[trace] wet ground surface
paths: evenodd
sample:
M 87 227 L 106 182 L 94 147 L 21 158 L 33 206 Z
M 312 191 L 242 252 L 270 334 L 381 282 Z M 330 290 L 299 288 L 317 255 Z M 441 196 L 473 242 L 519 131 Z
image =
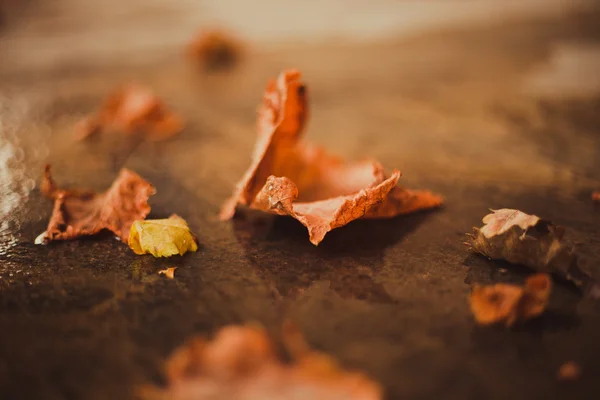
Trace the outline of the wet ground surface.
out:
M 469 254 L 463 238 L 490 208 L 516 208 L 548 218 L 563 226 L 589 266 L 600 264 L 600 205 L 591 203 L 591 191 L 600 189 L 600 92 L 593 77 L 581 76 L 597 58 L 557 64 L 557 48 L 599 53 L 598 11 L 584 14 L 449 31 L 371 45 L 299 45 L 270 50 L 252 49 L 236 70 L 214 75 L 200 73 L 176 57 L 133 68 L 124 61 L 108 66 L 21 71 L 9 61 L 0 66 L 1 111 L 0 148 L 0 397 L 4 399 L 128 399 L 138 383 L 162 381 L 161 365 L 170 351 L 192 333 L 210 334 L 225 324 L 258 321 L 275 334 L 283 320 L 292 319 L 300 326 L 312 346 L 336 356 L 344 366 L 361 369 L 383 384 L 389 398 L 515 399 L 594 398 L 600 389 L 600 303 L 583 297 L 571 285 L 557 281 L 548 312 L 539 319 L 512 329 L 478 327 L 469 312 L 468 297 L 472 283 L 521 282 L 531 271 Z M 432 189 L 446 197 L 444 209 L 381 221 L 358 221 L 328 234 L 319 248 L 310 244 L 305 229 L 293 219 L 243 212 L 226 224 L 217 220 L 218 209 L 247 166 L 254 138 L 255 111 L 267 79 L 287 67 L 301 68 L 310 93 L 311 117 L 306 137 L 347 158 L 372 157 L 403 171 L 403 186 Z M 51 162 L 58 184 L 105 189 L 124 165 L 156 185 L 157 194 L 151 198 L 152 218 L 176 213 L 187 220 L 202 245 L 197 253 L 165 260 L 137 256 L 110 235 L 44 246 L 33 245 L 34 238 L 45 229 L 52 206 L 37 189 L 44 163 Z M 72 124 L 96 107 L 114 85 L 133 79 L 151 86 L 190 122 L 183 134 L 170 142 L 131 144 L 119 135 L 84 143 L 72 141 Z M 555 379 L 559 366 L 574 359 L 584 371 L 580 381 L 564 384 Z M 158 270 L 177 265 L 173 281 L 157 274 Z

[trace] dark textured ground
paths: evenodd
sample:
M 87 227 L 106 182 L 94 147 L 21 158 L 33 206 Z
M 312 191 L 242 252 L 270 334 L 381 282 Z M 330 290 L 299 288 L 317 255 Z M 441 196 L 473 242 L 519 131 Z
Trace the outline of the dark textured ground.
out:
M 192 333 L 210 334 L 225 324 L 257 320 L 274 332 L 286 317 L 298 322 L 313 347 L 334 354 L 344 366 L 361 369 L 383 383 L 389 398 L 512 399 L 558 399 L 597 398 L 600 387 L 600 303 L 582 297 L 573 287 L 557 281 L 549 310 L 542 318 L 513 329 L 476 327 L 467 302 L 472 282 L 521 281 L 530 271 L 471 255 L 462 244 L 465 235 L 490 208 L 510 207 L 543 216 L 565 226 L 589 265 L 600 262 L 600 206 L 591 203 L 590 192 L 600 188 L 600 93 L 579 63 L 550 80 L 550 92 L 541 93 L 529 82 L 552 68 L 558 46 L 599 49 L 598 12 L 561 18 L 533 20 L 442 32 L 413 39 L 369 45 L 299 45 L 265 51 L 253 49 L 236 71 L 204 77 L 176 56 L 133 69 L 124 59 L 98 69 L 82 60 L 81 66 L 22 70 L 10 59 L 0 62 L 1 126 L 0 327 L 0 399 L 127 399 L 137 383 L 161 380 L 160 368 L 166 355 Z M 404 172 L 403 185 L 433 189 L 447 197 L 444 209 L 383 221 L 358 221 L 329 234 L 319 248 L 311 245 L 302 226 L 291 219 L 245 213 L 228 224 L 216 220 L 219 207 L 247 166 L 254 137 L 255 110 L 267 79 L 290 65 L 302 69 L 310 92 L 312 114 L 307 137 L 348 158 L 373 157 Z M 47 246 L 32 244 L 49 219 L 51 205 L 35 188 L 45 162 L 52 163 L 58 183 L 106 189 L 122 165 L 135 170 L 158 188 L 151 200 L 153 218 L 177 213 L 188 221 L 202 245 L 197 253 L 166 260 L 137 256 L 109 235 Z M 119 137 L 78 144 L 71 139 L 71 126 L 80 116 L 94 109 L 112 86 L 132 78 L 151 85 L 190 121 L 184 133 L 172 142 L 131 147 Z M 555 381 L 558 366 L 573 359 L 584 368 L 580 381 L 568 384 Z M 172 281 L 156 274 L 167 266 L 179 266 Z

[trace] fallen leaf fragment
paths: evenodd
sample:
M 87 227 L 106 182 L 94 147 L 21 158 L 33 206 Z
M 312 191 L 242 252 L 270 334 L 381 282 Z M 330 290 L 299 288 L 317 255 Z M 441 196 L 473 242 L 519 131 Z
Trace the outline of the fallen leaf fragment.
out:
M 200 32 L 189 45 L 187 51 L 189 57 L 193 60 L 200 63 L 205 69 L 210 70 L 224 69 L 232 66 L 240 59 L 242 46 L 240 42 L 230 34 L 220 30 L 209 30 Z
M 168 109 L 161 99 L 149 89 L 137 84 L 122 85 L 111 93 L 97 112 L 80 121 L 76 128 L 75 135 L 77 139 L 83 139 L 101 131 L 117 131 L 128 134 L 142 133 L 151 140 L 165 140 L 181 132 L 184 126 L 182 118 Z
M 527 320 L 542 314 L 547 305 L 551 291 L 551 278 L 546 274 L 536 274 L 529 277 L 525 282 L 524 287 L 510 284 L 497 284 L 489 286 L 474 286 L 470 299 L 471 309 L 477 322 L 482 325 L 488 325 L 502 322 L 511 327 L 515 322 Z
M 163 270 L 158 271 L 159 276 L 160 275 L 164 275 L 169 279 L 174 279 L 174 271 L 178 268 L 176 267 L 170 267 Z
M 150 196 L 155 193 L 154 187 L 138 175 L 127 169 L 122 169 L 110 188 L 105 193 L 97 193 L 87 190 L 63 189 L 58 188 L 52 178 L 50 166 L 47 164 L 41 186 L 41 190 L 44 195 L 55 200 L 53 211 L 46 231 L 36 238 L 36 243 L 48 243 L 52 241 L 74 239 L 82 236 L 93 235 L 104 229 L 110 230 L 124 242 L 128 239 L 131 226 L 134 221 L 143 219 L 150 213 L 150 206 L 147 201 Z
M 196 239 L 190 231 L 189 227 L 184 219 L 176 215 L 172 215 L 168 219 L 148 220 L 140 220 L 133 223 L 130 231 L 128 243 L 130 247 L 138 255 L 150 253 L 155 257 L 169 257 L 175 255 L 182 255 L 189 251 L 195 252 L 198 248 Z
M 570 280 L 583 289 L 593 289 L 598 286 L 593 277 L 588 273 L 579 268 L 577 256 L 570 245 L 563 239 L 564 229 L 534 215 L 530 215 L 513 209 L 494 210 L 483 218 L 484 226 L 475 230 L 474 235 L 470 235 L 469 246 L 474 251 L 492 259 L 505 260 L 514 264 L 522 264 L 539 272 L 555 274 L 562 278 Z
M 442 202 L 441 197 L 426 191 L 412 191 L 396 186 L 401 173 L 395 169 L 391 175 L 386 176 L 382 166 L 376 161 L 349 163 L 327 153 L 322 149 L 299 140 L 308 115 L 307 92 L 298 72 L 291 70 L 282 73 L 268 84 L 258 116 L 258 135 L 249 169 L 237 185 L 233 195 L 224 205 L 221 211 L 221 219 L 226 220 L 232 218 L 238 204 L 270 213 L 291 216 L 307 227 L 311 243 L 318 245 L 329 231 L 345 225 L 358 218 L 386 218 L 440 206 Z
M 308 350 L 293 355 L 294 361 L 286 364 L 277 353 L 274 345 L 264 330 L 253 326 L 228 326 L 221 329 L 212 341 L 197 337 L 173 352 L 166 364 L 167 387 L 163 389 L 155 388 L 147 388 L 142 391 L 142 397 L 147 400 L 198 400 L 202 399 L 221 400 L 249 400 L 253 399 L 286 400 L 373 400 L 382 398 L 382 391 L 379 385 L 359 372 L 347 372 L 340 368 L 333 359 L 324 354 Z
M 573 381 L 578 380 L 581 375 L 581 367 L 577 363 L 573 361 L 569 361 L 561 365 L 557 373 L 557 379 L 561 381 Z
M 592 193 L 592 200 L 598 202 L 600 202 L 600 191 L 597 191 Z

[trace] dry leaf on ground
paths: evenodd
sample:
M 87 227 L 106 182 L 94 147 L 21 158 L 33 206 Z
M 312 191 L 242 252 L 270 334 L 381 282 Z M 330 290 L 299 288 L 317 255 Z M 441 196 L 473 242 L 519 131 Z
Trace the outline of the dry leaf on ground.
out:
M 553 273 L 562 278 L 570 280 L 582 289 L 596 290 L 597 284 L 594 278 L 590 275 L 593 271 L 585 271 L 579 267 L 577 256 L 570 245 L 563 239 L 564 229 L 534 215 L 530 215 L 513 209 L 494 210 L 483 218 L 484 226 L 475 230 L 468 243 L 472 250 L 492 259 L 505 260 L 514 264 L 522 264 L 539 272 Z
M 268 84 L 258 116 L 258 135 L 249 169 L 238 184 L 232 197 L 226 202 L 221 211 L 221 219 L 233 218 L 237 204 L 247 205 L 252 208 L 280 215 L 290 215 L 306 226 L 312 243 L 318 245 L 330 230 L 343 226 L 358 218 L 385 218 L 436 207 L 442 203 L 441 197 L 426 191 L 412 191 L 395 186 L 401 174 L 395 170 L 390 176 L 386 176 L 382 166 L 376 161 L 349 163 L 327 153 L 322 149 L 301 141 L 300 137 L 307 118 L 307 96 L 305 86 L 300 80 L 300 73 L 296 71 L 286 71 Z
M 498 284 L 487 286 L 474 286 L 470 299 L 471 309 L 478 323 L 484 325 L 504 322 L 508 327 L 519 321 L 524 321 L 542 314 L 548 303 L 552 285 L 550 276 L 546 274 L 534 274 L 527 279 L 523 287 L 510 284 Z
M 232 66 L 240 59 L 241 55 L 242 46 L 240 42 L 230 34 L 219 30 L 212 30 L 208 31 L 203 31 L 196 35 L 192 42 L 188 45 L 187 54 L 192 60 L 198 62 L 207 70 L 214 70 L 227 68 Z
M 158 271 L 159 276 L 160 275 L 164 275 L 169 279 L 174 279 L 174 273 L 177 268 L 178 267 L 170 267 L 163 270 Z
M 142 398 L 149 400 L 198 400 L 202 399 L 221 400 L 249 400 L 253 399 L 288 400 L 373 400 L 382 398 L 382 391 L 379 385 L 360 372 L 347 372 L 342 369 L 327 355 L 309 350 L 306 345 L 300 344 L 297 332 L 291 340 L 295 348 L 290 352 L 294 359 L 292 363 L 285 363 L 277 353 L 274 345 L 264 330 L 253 326 L 229 326 L 221 329 L 211 342 L 200 338 L 194 338 L 174 352 L 167 361 L 166 368 L 168 385 L 165 389 L 153 388 L 145 388 L 142 392 Z
M 167 257 L 175 255 L 182 255 L 189 251 L 195 252 L 198 248 L 196 239 L 190 231 L 188 224 L 184 219 L 176 215 L 172 215 L 168 219 L 148 220 L 135 221 L 131 228 L 128 242 L 130 247 L 138 255 L 150 253 L 155 257 Z
M 129 84 L 119 87 L 110 94 L 97 112 L 85 118 L 77 125 L 75 135 L 77 139 L 83 139 L 101 131 L 118 131 L 122 133 L 132 134 L 141 133 L 151 140 L 163 140 L 171 137 L 181 132 L 184 126 L 182 118 L 168 109 L 161 99 L 149 89 L 137 84 Z
M 47 243 L 52 241 L 74 239 L 82 236 L 93 235 L 104 229 L 110 230 L 124 242 L 128 240 L 131 226 L 134 221 L 143 219 L 150 213 L 150 206 L 147 201 L 150 196 L 155 193 L 154 187 L 138 175 L 127 169 L 122 169 L 110 188 L 105 193 L 97 193 L 88 190 L 58 189 L 52 178 L 50 168 L 47 164 L 41 186 L 42 193 L 48 197 L 54 199 L 54 208 L 47 229 L 36 239 L 36 243 Z
M 578 380 L 581 375 L 581 367 L 577 363 L 573 361 L 569 361 L 561 365 L 557 373 L 557 379 L 563 381 L 573 381 Z

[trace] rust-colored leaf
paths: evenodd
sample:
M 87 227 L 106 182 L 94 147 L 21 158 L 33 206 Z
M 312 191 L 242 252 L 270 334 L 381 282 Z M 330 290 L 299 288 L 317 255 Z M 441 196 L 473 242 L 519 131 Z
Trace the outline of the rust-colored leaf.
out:
M 548 303 L 552 285 L 550 276 L 546 274 L 534 274 L 527 279 L 523 287 L 510 284 L 497 284 L 489 286 L 475 286 L 470 297 L 471 308 L 477 322 L 482 325 L 486 325 L 498 323 L 505 323 L 508 327 L 519 321 L 524 321 L 542 314 Z
M 575 381 L 579 379 L 581 375 L 581 368 L 579 364 L 573 361 L 568 361 L 561 365 L 557 373 L 557 379 L 561 381 Z
M 442 198 L 427 191 L 410 191 L 395 185 L 402 174 L 396 170 L 389 176 L 385 175 L 383 168 L 377 161 L 366 161 L 349 163 L 327 153 L 322 149 L 299 140 L 307 117 L 307 89 L 300 80 L 300 73 L 296 71 L 285 71 L 275 80 L 269 82 L 258 117 L 258 135 L 252 157 L 252 163 L 237 186 L 233 195 L 221 209 L 221 218 L 225 220 L 233 217 L 237 204 L 279 215 L 290 215 L 307 227 L 311 242 L 317 246 L 328 232 L 359 218 L 386 218 L 440 206 Z
M 232 66 L 240 59 L 242 46 L 240 42 L 230 34 L 220 30 L 207 30 L 197 34 L 187 48 L 187 54 L 193 61 L 198 62 L 204 69 L 211 70 L 224 69 Z
M 47 229 L 36 239 L 36 243 L 47 243 L 52 241 L 74 239 L 82 236 L 93 235 L 104 229 L 110 230 L 124 242 L 127 242 L 131 226 L 134 221 L 143 219 L 150 213 L 150 206 L 146 200 L 156 191 L 153 186 L 135 173 L 127 169 L 122 169 L 110 188 L 105 193 L 97 193 L 87 190 L 65 189 L 59 189 L 53 180 L 51 174 L 50 166 L 47 164 L 41 186 L 42 193 L 48 197 L 54 199 L 54 208 Z
M 99 110 L 81 121 L 76 128 L 76 139 L 83 139 L 101 131 L 118 131 L 122 133 L 131 134 L 141 133 L 151 140 L 163 140 L 171 137 L 181 132 L 184 124 L 182 118 L 168 109 L 161 99 L 149 89 L 137 84 L 130 84 L 119 87 L 109 95 Z
M 297 347 L 291 352 L 293 363 L 285 363 L 278 354 L 271 340 L 263 329 L 253 326 L 228 326 L 221 329 L 212 341 L 207 341 L 202 338 L 193 338 L 171 355 L 166 365 L 168 385 L 165 389 L 147 388 L 141 392 L 144 399 L 165 400 L 197 400 L 201 399 L 222 400 L 245 400 L 256 399 L 285 400 L 289 399 L 368 400 L 382 399 L 381 387 L 361 373 L 343 371 L 330 356 L 300 347 L 298 334 L 292 339 Z

